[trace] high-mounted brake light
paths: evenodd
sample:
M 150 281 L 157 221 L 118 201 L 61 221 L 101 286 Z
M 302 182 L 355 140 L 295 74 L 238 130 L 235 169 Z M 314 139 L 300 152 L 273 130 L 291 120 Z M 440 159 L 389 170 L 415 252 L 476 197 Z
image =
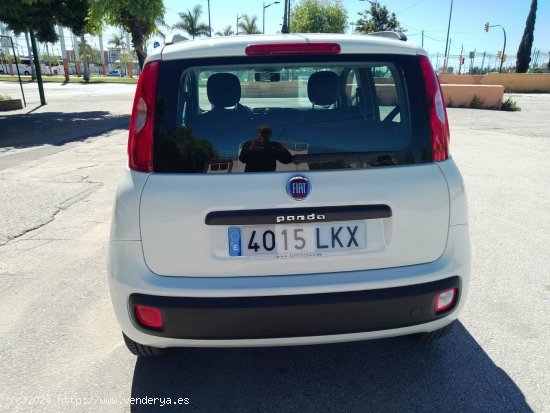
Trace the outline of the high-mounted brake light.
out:
M 341 52 L 341 48 L 338 43 L 320 42 L 306 42 L 302 43 L 283 43 L 261 44 L 252 44 L 247 46 L 245 50 L 246 55 L 292 55 L 315 54 L 337 54 Z
M 157 82 L 160 64 L 158 60 L 146 64 L 139 78 L 136 90 L 129 130 L 128 148 L 129 164 L 129 168 L 136 171 L 145 172 L 151 172 L 153 168 L 153 144 L 154 124 L 156 93 Z
M 424 79 L 427 99 L 427 103 L 431 133 L 433 161 L 441 161 L 446 160 L 449 156 L 449 146 L 450 134 L 448 120 L 443 96 L 439 81 L 427 56 L 419 55 L 418 58 Z

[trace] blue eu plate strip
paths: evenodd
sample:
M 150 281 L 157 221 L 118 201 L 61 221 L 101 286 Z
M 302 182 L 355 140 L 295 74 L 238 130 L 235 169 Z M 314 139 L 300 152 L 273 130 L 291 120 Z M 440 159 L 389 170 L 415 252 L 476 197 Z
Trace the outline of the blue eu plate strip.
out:
M 229 256 L 241 256 L 241 233 L 239 227 L 229 227 L 228 230 L 229 252 Z

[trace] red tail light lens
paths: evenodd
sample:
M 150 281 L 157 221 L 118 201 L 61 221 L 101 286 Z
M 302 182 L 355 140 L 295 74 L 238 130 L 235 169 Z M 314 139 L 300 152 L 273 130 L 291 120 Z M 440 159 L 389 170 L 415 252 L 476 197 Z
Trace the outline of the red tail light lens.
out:
M 456 302 L 458 291 L 456 288 L 452 288 L 441 292 L 436 295 L 435 304 L 435 312 L 438 313 L 445 311 L 453 307 Z
M 137 305 L 135 309 L 136 318 L 140 324 L 146 327 L 155 328 L 162 328 L 163 324 L 162 315 L 160 310 L 156 308 L 145 306 Z
M 424 79 L 427 98 L 427 104 L 429 116 L 431 135 L 433 158 L 434 161 L 441 161 L 446 160 L 449 156 L 449 146 L 450 134 L 448 121 L 445 104 L 439 81 L 427 56 L 420 55 L 418 58 Z
M 323 42 L 313 43 L 310 42 L 306 43 L 284 43 L 262 44 L 253 44 L 246 47 L 245 51 L 246 55 L 292 55 L 315 54 L 336 54 L 340 53 L 341 49 L 340 45 L 336 43 Z
M 153 141 L 156 91 L 160 62 L 154 61 L 146 64 L 139 78 L 136 90 L 129 130 L 128 151 L 130 169 L 142 172 L 151 172 L 153 169 Z

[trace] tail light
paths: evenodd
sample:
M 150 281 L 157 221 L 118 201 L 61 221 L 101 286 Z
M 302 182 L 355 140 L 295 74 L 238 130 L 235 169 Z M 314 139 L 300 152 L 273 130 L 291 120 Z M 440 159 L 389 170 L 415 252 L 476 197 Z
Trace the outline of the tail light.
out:
M 438 313 L 448 310 L 453 307 L 456 301 L 457 297 L 458 290 L 456 288 L 452 288 L 441 292 L 436 295 L 435 304 L 435 312 Z
M 156 91 L 160 62 L 154 61 L 146 64 L 139 78 L 136 90 L 129 130 L 128 148 L 129 164 L 129 168 L 136 171 L 145 172 L 151 172 L 153 168 L 153 141 Z
M 427 99 L 427 103 L 431 133 L 433 161 L 445 161 L 449 156 L 449 146 L 450 134 L 448 120 L 443 96 L 439 81 L 427 56 L 419 55 L 418 58 L 425 83 L 425 87 Z
M 162 328 L 163 324 L 162 314 L 160 310 L 156 308 L 147 306 L 137 305 L 135 309 L 136 318 L 140 324 L 146 327 L 153 328 Z

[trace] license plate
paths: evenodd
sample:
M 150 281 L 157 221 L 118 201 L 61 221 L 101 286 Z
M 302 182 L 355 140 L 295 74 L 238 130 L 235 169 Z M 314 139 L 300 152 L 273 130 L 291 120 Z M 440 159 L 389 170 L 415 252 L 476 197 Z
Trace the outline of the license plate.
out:
M 364 222 L 335 222 L 320 224 L 261 226 L 228 227 L 229 256 L 248 256 L 259 257 L 276 256 L 280 258 L 293 258 L 321 256 L 326 254 L 366 248 L 366 226 Z

